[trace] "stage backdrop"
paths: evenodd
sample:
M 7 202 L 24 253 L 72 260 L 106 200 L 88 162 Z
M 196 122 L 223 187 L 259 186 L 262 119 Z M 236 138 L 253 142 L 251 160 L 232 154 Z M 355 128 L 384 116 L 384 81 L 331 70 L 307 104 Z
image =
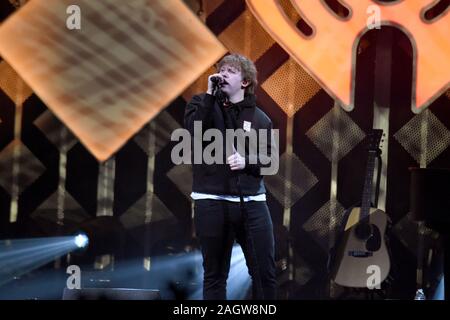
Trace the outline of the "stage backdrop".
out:
M 417 226 L 409 213 L 409 167 L 450 167 L 450 90 L 441 95 L 421 114 L 411 112 L 411 85 L 413 77 L 413 52 L 411 43 L 404 33 L 392 27 L 369 31 L 362 38 L 357 48 L 354 110 L 345 112 L 324 89 L 271 38 L 251 13 L 244 0 L 185 1 L 229 51 L 242 53 L 254 60 L 259 72 L 259 86 L 256 92 L 258 105 L 272 120 L 275 128 L 280 130 L 280 169 L 277 175 L 266 178 L 268 201 L 274 223 L 280 299 L 322 299 L 347 297 L 348 292 L 330 281 L 327 266 L 328 252 L 339 236 L 339 229 L 345 210 L 361 200 L 367 154 L 367 136 L 375 122 L 374 99 L 380 75 L 376 70 L 377 43 L 388 36 L 392 55 L 390 85 L 387 99 L 389 108 L 387 146 L 388 153 L 383 166 L 383 178 L 386 182 L 378 199 L 393 222 L 388 234 L 392 270 L 380 293 L 389 298 L 412 299 L 416 286 L 417 242 Z M 215 70 L 213 66 L 184 92 L 169 104 L 105 162 L 100 163 L 27 85 L 6 61 L 0 59 L 0 224 L 1 238 L 48 236 L 75 231 L 83 225 L 93 225 L 99 217 L 109 217 L 100 227 L 113 240 L 118 232 L 126 234 L 122 248 L 94 256 L 92 263 L 97 269 L 109 269 L 118 260 L 141 259 L 150 268 L 151 257 L 169 254 L 181 254 L 197 248 L 192 225 L 192 204 L 189 196 L 192 181 L 190 165 L 173 165 L 169 157 L 174 143 L 170 141 L 171 131 L 182 126 L 185 103 L 195 94 L 206 90 L 206 76 Z M 299 28 L 307 28 L 288 0 L 281 0 L 281 4 L 289 17 Z M 437 234 L 426 229 L 426 247 L 439 254 Z M 2 20 L 15 11 L 14 1 L 0 0 Z M 111 228 L 111 221 L 117 222 L 117 229 Z M 60 268 L 64 262 L 55 263 L 54 268 Z M 424 133 L 427 147 L 423 148 Z

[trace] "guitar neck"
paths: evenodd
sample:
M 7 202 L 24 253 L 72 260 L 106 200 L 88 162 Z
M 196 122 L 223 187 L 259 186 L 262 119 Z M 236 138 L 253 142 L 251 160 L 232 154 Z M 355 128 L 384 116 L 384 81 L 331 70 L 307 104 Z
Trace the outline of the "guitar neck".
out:
M 366 172 L 363 191 L 361 206 L 361 214 L 360 218 L 363 219 L 369 216 L 371 205 L 372 192 L 373 182 L 373 176 L 374 172 L 376 155 L 377 155 L 376 151 L 369 151 L 369 154 L 366 168 Z

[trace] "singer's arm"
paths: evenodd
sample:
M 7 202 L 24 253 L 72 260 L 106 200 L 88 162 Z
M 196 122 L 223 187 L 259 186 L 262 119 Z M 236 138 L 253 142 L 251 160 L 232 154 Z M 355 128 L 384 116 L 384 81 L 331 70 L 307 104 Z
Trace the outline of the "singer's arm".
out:
M 208 76 L 208 85 L 207 89 L 206 94 L 202 95 L 195 95 L 192 99 L 187 105 L 185 110 L 184 123 L 185 128 L 189 130 L 192 135 L 194 134 L 194 121 L 202 121 L 202 128 L 205 130 L 213 127 L 212 109 L 213 109 L 216 97 L 213 95 L 220 81 L 222 81 L 222 77 L 219 72 Z
M 213 122 L 212 111 L 215 101 L 215 97 L 207 93 L 203 95 L 195 95 L 192 99 L 187 105 L 185 111 L 184 120 L 184 124 L 185 128 L 189 130 L 192 135 L 194 134 L 194 121 L 202 121 L 202 126 L 203 130 L 209 129 L 213 126 Z

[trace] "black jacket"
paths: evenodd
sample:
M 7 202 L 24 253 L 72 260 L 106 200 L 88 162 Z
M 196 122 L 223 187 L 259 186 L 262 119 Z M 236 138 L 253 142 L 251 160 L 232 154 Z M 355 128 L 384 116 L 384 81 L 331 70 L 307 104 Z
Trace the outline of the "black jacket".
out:
M 217 128 L 222 132 L 225 145 L 225 129 L 243 128 L 244 121 L 251 122 L 251 128 L 256 130 L 261 129 L 267 129 L 269 133 L 267 150 L 270 156 L 270 131 L 272 128 L 272 123 L 269 117 L 260 109 L 256 105 L 254 95 L 249 95 L 245 97 L 243 101 L 225 108 L 218 103 L 216 97 L 208 94 L 203 94 L 199 95 L 195 95 L 186 107 L 184 121 L 185 128 L 189 130 L 193 138 L 194 131 L 194 121 L 202 121 L 202 133 L 211 128 Z M 240 183 L 243 196 L 262 194 L 266 192 L 263 180 L 263 176 L 260 173 L 261 163 L 253 164 L 249 164 L 249 157 L 247 144 L 246 149 L 246 166 L 243 170 L 233 171 L 229 168 L 224 155 L 223 164 L 205 164 L 202 160 L 202 164 L 193 164 L 193 191 L 203 193 L 225 195 L 239 195 L 237 184 L 237 176 L 240 175 Z M 211 142 L 203 142 L 202 150 Z M 192 155 L 194 148 L 194 140 L 192 137 Z M 227 118 L 226 112 L 232 116 Z

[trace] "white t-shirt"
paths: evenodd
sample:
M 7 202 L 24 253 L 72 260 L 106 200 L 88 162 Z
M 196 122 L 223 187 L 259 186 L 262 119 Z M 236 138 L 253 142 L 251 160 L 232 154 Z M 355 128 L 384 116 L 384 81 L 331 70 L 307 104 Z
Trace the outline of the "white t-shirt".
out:
M 233 202 L 240 202 L 240 198 L 239 196 L 225 195 L 217 195 L 201 193 L 193 192 L 191 194 L 191 198 L 194 200 L 212 199 L 213 200 L 223 200 Z M 262 194 L 250 196 L 243 196 L 244 202 L 255 201 L 266 201 L 266 194 L 264 193 Z

